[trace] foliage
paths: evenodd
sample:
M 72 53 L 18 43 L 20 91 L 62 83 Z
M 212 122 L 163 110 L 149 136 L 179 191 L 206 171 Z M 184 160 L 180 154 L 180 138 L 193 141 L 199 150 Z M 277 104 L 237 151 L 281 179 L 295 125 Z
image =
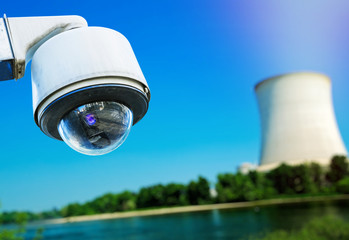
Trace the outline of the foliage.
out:
M 3 212 L 1 215 L 1 223 L 5 224 L 12 223 L 16 223 L 16 219 L 18 218 L 17 214 L 25 214 L 26 216 L 26 221 L 30 222 L 31 221 L 39 220 L 44 219 L 49 219 L 61 217 L 61 213 L 60 210 L 56 209 L 53 209 L 53 210 L 41 212 L 42 213 L 23 212 L 11 211 L 13 212 Z
M 273 182 L 273 185 L 277 192 L 281 194 L 293 194 L 294 192 L 292 188 L 291 188 L 293 175 L 291 166 L 285 164 L 281 164 L 280 166 L 270 171 L 266 176 L 271 181 Z
M 188 203 L 187 199 L 186 198 L 186 190 L 187 190 L 186 186 L 182 184 L 170 183 L 164 187 L 163 195 L 165 204 L 165 206 L 178 206 L 187 205 Z
M 54 209 L 40 213 L 22 212 L 4 212 L 1 217 L 1 221 L 5 224 L 10 223 L 74 216 L 127 211 L 138 209 L 190 205 L 207 204 L 215 202 L 221 203 L 241 201 L 249 201 L 266 199 L 276 197 L 287 197 L 298 194 L 308 195 L 342 193 L 349 194 L 349 175 L 348 162 L 346 156 L 333 156 L 330 167 L 325 169 L 316 163 L 304 164 L 293 166 L 282 164 L 276 168 L 266 173 L 254 171 L 251 171 L 247 174 L 237 173 L 235 174 L 231 173 L 219 174 L 217 177 L 216 189 L 217 195 L 213 200 L 210 194 L 210 186 L 208 180 L 201 176 L 196 180 L 190 181 L 187 185 L 175 183 L 170 183 L 166 185 L 159 184 L 141 188 L 138 193 L 127 191 L 119 193 L 109 193 L 105 194 L 85 203 L 71 203 L 61 209 Z
M 163 196 L 164 186 L 160 184 L 149 187 L 144 187 L 139 191 L 137 199 L 137 206 L 141 207 L 139 208 L 156 207 L 162 206 L 164 205 Z
M 321 166 L 318 164 L 313 162 L 309 164 L 310 178 L 312 179 L 310 179 L 314 185 L 313 184 L 312 192 L 315 193 L 323 192 L 323 190 L 325 186 L 325 182 L 323 170 Z
M 311 193 L 315 192 L 315 186 L 313 182 L 312 183 L 312 178 L 309 166 L 305 164 L 301 164 L 303 165 L 299 165 L 292 167 L 292 172 L 290 182 L 290 188 L 296 193 Z
M 127 211 L 136 209 L 136 194 L 129 191 L 124 191 L 124 192 L 117 194 L 108 193 L 93 200 L 84 204 L 74 203 L 70 204 L 66 206 L 61 209 L 61 216 L 66 217 L 84 215 L 88 215 L 102 213 L 109 213 L 114 212 Z
M 187 191 L 187 195 L 188 201 L 191 205 L 206 204 L 211 203 L 211 200 L 209 183 L 204 177 L 200 176 L 199 175 L 198 181 L 191 181 L 188 186 Z
M 176 206 L 187 205 L 186 194 L 187 189 L 185 185 L 179 184 L 171 183 L 167 185 L 162 185 L 160 184 L 148 187 L 142 187 L 137 196 L 137 207 L 140 208 L 158 207 L 163 206 Z
M 61 213 L 61 214 L 63 217 L 76 216 L 85 214 L 86 211 L 83 206 L 78 203 L 72 203 L 62 208 Z
M 262 238 L 250 238 L 256 240 L 258 239 L 263 240 L 340 240 L 349 239 L 349 223 L 337 218 L 331 217 L 325 217 L 323 218 L 314 220 L 305 225 L 301 230 L 288 232 L 283 230 L 276 231 L 266 234 L 266 236 Z
M 276 191 L 274 190 L 270 181 L 265 178 L 264 174 L 254 171 L 250 171 L 246 176 L 241 173 L 233 174 L 228 173 L 226 174 L 218 174 L 218 181 L 216 185 L 217 195 L 217 202 L 224 203 L 224 202 L 247 201 L 257 200 L 262 199 L 269 198 L 274 195 Z
M 21 213 L 16 213 L 15 218 L 15 222 L 17 226 L 17 228 L 13 229 L 5 229 L 5 228 L 0 230 L 0 240 L 24 240 L 24 236 L 23 236 L 26 231 L 25 228 L 28 217 L 28 215 L 24 212 L 19 212 Z M 43 239 L 42 232 L 43 234 L 43 228 L 42 228 L 37 229 L 37 230 L 33 240 L 39 240 Z
M 115 212 L 117 208 L 117 198 L 116 194 L 108 193 L 98 197 L 92 201 L 85 204 L 81 207 L 84 208 L 84 209 L 85 214 L 87 212 L 91 214 L 104 212 L 106 213 L 111 212 Z
M 349 178 L 348 176 L 344 178 L 337 182 L 336 187 L 337 192 L 345 194 L 349 194 Z
M 253 184 L 250 178 L 247 177 L 247 176 L 240 173 L 234 174 L 226 173 L 228 174 L 219 174 L 218 177 L 218 183 L 216 184 L 217 196 L 217 201 L 221 203 L 226 202 L 244 201 L 250 199 L 254 198 L 253 197 L 251 193 L 253 189 Z
M 124 192 L 117 194 L 116 203 L 116 211 L 128 211 L 133 210 L 137 208 L 136 203 L 137 196 L 135 193 L 128 191 L 124 191 Z
M 273 186 L 279 194 L 286 194 L 290 195 L 295 194 L 312 194 L 322 192 L 324 184 L 324 179 L 322 171 L 321 166 L 316 163 L 312 163 L 310 164 L 304 164 L 293 166 L 283 164 L 267 173 L 266 176 L 273 184 Z
M 346 156 L 334 156 L 331 161 L 330 168 L 330 169 L 326 177 L 330 182 L 335 183 L 337 182 L 346 176 L 348 176 L 349 175 L 348 162 Z
M 186 197 L 187 195 L 187 187 L 182 184 L 173 183 L 169 183 L 171 184 L 163 185 L 160 184 L 148 187 L 142 187 L 137 196 L 137 207 L 140 208 L 158 207 L 165 206 L 180 206 L 187 205 L 188 201 Z
M 256 200 L 267 199 L 273 197 L 277 194 L 276 190 L 274 189 L 273 184 L 263 173 L 255 171 L 250 171 L 248 174 L 249 177 L 254 185 L 255 198 L 252 200 Z

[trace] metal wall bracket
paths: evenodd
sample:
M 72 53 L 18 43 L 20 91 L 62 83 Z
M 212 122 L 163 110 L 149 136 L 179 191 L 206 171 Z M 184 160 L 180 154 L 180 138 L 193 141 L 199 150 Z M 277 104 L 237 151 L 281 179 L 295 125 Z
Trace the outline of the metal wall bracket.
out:
M 42 17 L 29 17 L 9 18 L 3 17 L 0 22 L 0 80 L 18 79 L 24 76 L 26 64 L 31 60 L 35 52 L 44 42 L 58 34 L 71 29 L 83 27 L 87 27 L 87 23 L 85 19 L 79 16 L 64 16 Z
M 0 80 L 9 80 L 14 78 L 14 72 L 13 74 L 14 64 L 14 57 L 7 28 L 5 22 L 6 16 L 3 17 L 5 18 L 0 18 Z

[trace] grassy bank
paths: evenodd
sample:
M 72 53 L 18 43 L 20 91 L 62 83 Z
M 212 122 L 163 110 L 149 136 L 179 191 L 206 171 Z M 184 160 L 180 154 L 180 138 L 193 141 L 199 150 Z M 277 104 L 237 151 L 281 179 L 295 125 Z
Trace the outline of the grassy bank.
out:
M 296 231 L 291 231 L 279 230 L 268 233 L 261 237 L 250 237 L 249 240 L 340 240 L 349 239 L 349 223 L 341 219 L 332 216 L 329 216 L 318 219 L 315 219 L 304 225 L 300 230 Z

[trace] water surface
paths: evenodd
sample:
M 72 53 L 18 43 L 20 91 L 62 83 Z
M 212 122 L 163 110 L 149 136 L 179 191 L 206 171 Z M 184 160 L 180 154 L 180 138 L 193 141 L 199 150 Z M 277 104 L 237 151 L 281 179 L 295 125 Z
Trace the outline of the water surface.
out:
M 153 240 L 176 239 L 184 240 L 241 239 L 245 239 L 249 236 L 255 236 L 270 231 L 281 229 L 289 230 L 292 229 L 298 229 L 305 223 L 313 219 L 330 215 L 339 217 L 349 221 L 349 200 L 340 200 L 338 201 L 333 201 L 310 203 L 303 203 L 267 206 L 251 208 L 206 211 L 200 212 L 171 214 L 156 216 L 136 217 L 121 219 L 105 220 L 85 222 L 51 225 L 44 225 L 44 239 L 51 240 L 117 240 L 121 239 L 138 240 Z M 36 228 L 33 226 L 28 229 L 28 239 L 31 239 Z

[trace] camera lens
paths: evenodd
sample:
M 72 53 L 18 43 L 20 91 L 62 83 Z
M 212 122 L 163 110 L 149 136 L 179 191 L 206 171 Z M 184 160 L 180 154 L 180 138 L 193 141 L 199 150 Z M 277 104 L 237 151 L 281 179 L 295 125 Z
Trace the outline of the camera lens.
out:
M 129 108 L 121 104 L 115 102 L 102 101 L 85 104 L 75 109 L 66 114 L 61 120 L 58 126 L 58 130 L 61 137 L 70 147 L 79 152 L 88 155 L 100 155 L 108 153 L 114 150 L 124 142 L 130 131 L 133 120 L 133 113 Z

